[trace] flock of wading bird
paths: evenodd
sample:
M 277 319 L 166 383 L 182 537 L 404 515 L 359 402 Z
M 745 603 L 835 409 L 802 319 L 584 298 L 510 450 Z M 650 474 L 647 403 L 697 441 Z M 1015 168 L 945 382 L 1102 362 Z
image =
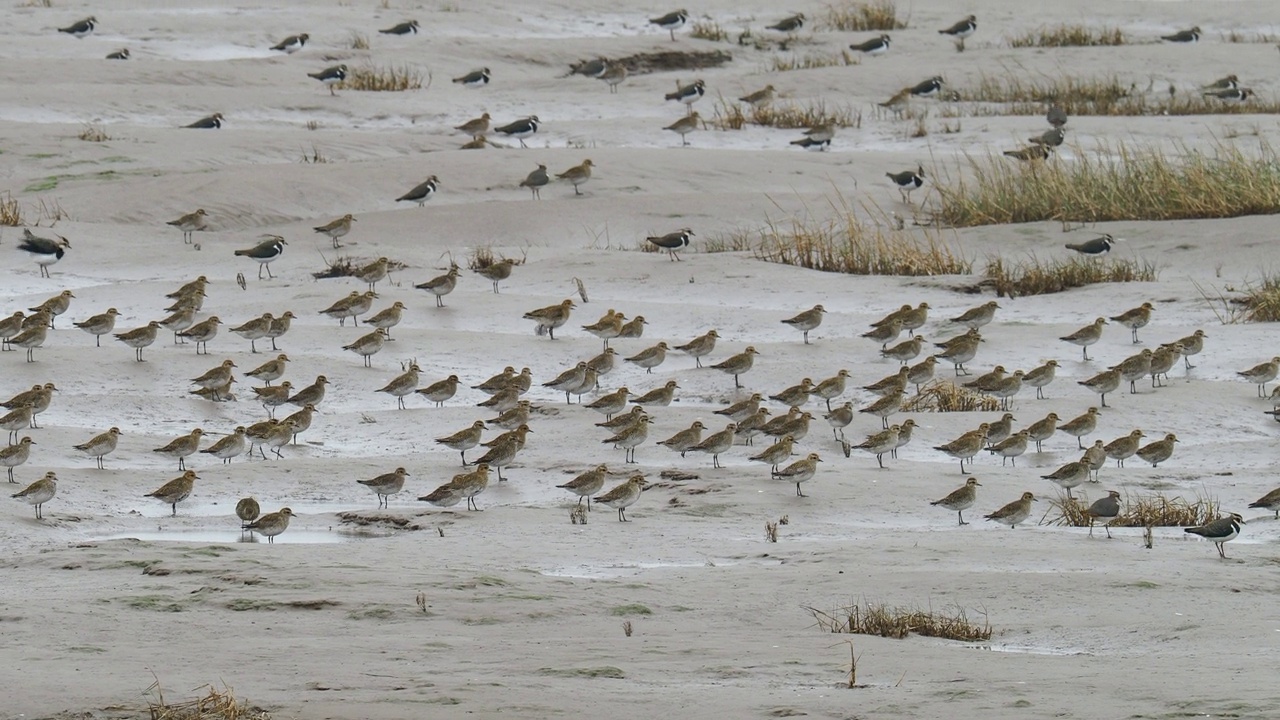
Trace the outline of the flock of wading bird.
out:
M 940 349 L 914 364 L 927 342 L 913 332 L 926 324 L 929 305 L 905 306 L 878 321 L 862 336 L 881 344 L 881 354 L 903 364 L 898 372 L 861 389 L 879 398 L 856 411 L 881 418 L 883 430 L 854 445 L 843 437 L 855 416 L 852 402 L 830 407 L 846 391 L 847 369 L 817 383 L 808 378 L 767 398 L 789 409 L 773 418 L 761 392 L 714 412 L 728 419 L 724 429 L 705 435 L 701 420 L 657 443 L 675 452 L 710 454 L 713 468 L 720 468 L 720 455 L 763 434 L 776 442 L 748 459 L 770 465 L 772 477 L 795 484 L 798 497 L 823 460 L 816 451 L 789 463 L 815 416 L 803 407 L 815 397 L 826 402 L 825 418 L 847 457 L 855 449 L 876 454 L 878 465 L 910 441 L 915 424 L 911 418 L 890 426 L 889 418 L 902 410 L 909 386 L 933 382 L 937 362 L 951 362 L 959 378 L 984 341 L 979 330 L 993 320 L 998 306 L 993 300 L 949 321 L 968 330 L 934 346 Z M 1120 466 L 1132 455 L 1156 465 L 1171 458 L 1177 438 L 1171 433 L 1144 446 L 1142 429 L 1086 449 L 1080 439 L 1095 431 L 1100 413 L 1096 406 L 1064 424 L 1055 412 L 1014 433 L 1010 402 L 1027 384 L 1042 398 L 1059 365 L 1052 359 L 1035 369 L 1009 372 L 1001 365 L 963 385 L 1001 400 L 1004 415 L 934 449 L 966 463 L 985 450 L 1011 464 L 1035 442 L 1037 449 L 1058 431 L 1075 436 L 1084 456 L 1043 477 L 1070 492 L 1096 474 L 1109 457 Z M 184 464 L 197 451 L 229 462 L 238 455 L 270 448 L 274 454 L 308 428 L 329 384 L 324 374 L 297 392 L 283 377 L 289 358 L 282 354 L 244 374 L 265 384 L 251 389 L 269 417 L 231 432 L 202 450 L 200 427 L 153 451 L 177 459 L 182 475 L 150 494 L 173 509 L 192 494 L 197 475 Z M 531 370 L 509 368 L 474 387 L 491 395 L 479 405 L 499 414 L 437 441 L 462 454 L 479 445 L 487 449 L 470 470 L 419 499 L 447 508 L 465 500 L 472 510 L 495 469 L 499 479 L 528 440 L 531 402 L 521 397 L 532 388 Z M 208 280 L 203 276 L 170 294 L 169 316 L 117 334 L 115 308 L 74 323 L 96 340 L 107 333 L 134 350 L 137 362 L 164 328 L 206 354 L 222 323 L 215 314 L 198 321 Z M 636 449 L 647 442 L 653 420 L 645 408 L 670 405 L 679 384 L 672 380 L 637 396 L 624 387 L 600 395 L 584 406 L 604 414 L 605 443 L 625 450 L 626 463 L 634 463 Z M 1181 357 L 1185 364 L 1203 348 L 1204 332 L 1137 353 L 1080 384 L 1100 395 L 1100 405 L 1127 380 L 1131 394 L 1148 376 L 1156 389 Z M 601 379 L 616 368 L 619 356 L 608 341 L 642 337 L 646 321 L 611 311 L 584 330 L 603 339 L 604 352 L 570 367 L 543 385 L 570 398 L 599 390 Z M 14 483 L 14 468 L 28 462 L 34 440 L 17 435 L 49 407 L 56 388 L 51 381 L 13 396 L 0 423 L 11 435 L 0 457 Z M 75 297 L 69 289 L 32 309 L 0 320 L 3 349 L 23 348 L 29 363 Z M 621 521 L 646 485 L 639 472 L 601 496 L 609 466 L 600 464 L 560 487 L 580 497 L 614 506 Z M 385 256 L 354 273 L 370 289 L 340 299 L 319 313 L 355 325 L 379 297 L 374 288 L 392 268 Z M 421 388 L 417 362 L 380 389 L 404 408 L 404 398 L 414 393 L 439 406 L 453 397 L 461 381 L 455 374 Z M 374 330 L 343 346 L 369 367 L 408 307 L 398 300 L 365 320 Z M 686 343 L 670 346 L 664 341 L 622 359 L 651 373 L 673 348 L 693 357 L 699 369 L 720 338 L 714 329 Z M 467 147 L 484 147 L 490 130 L 525 143 L 542 124 L 534 114 L 494 128 L 487 113 L 454 128 L 473 138 Z M 229 329 L 251 343 L 270 339 L 273 350 L 296 316 L 288 310 L 279 317 L 266 313 Z M 195 394 L 214 402 L 233 400 L 235 361 L 228 359 L 193 380 Z M 236 507 L 245 527 L 272 538 L 285 530 L 293 514 L 288 507 L 260 517 L 257 502 L 245 497 Z M 27 230 L 19 248 L 32 256 L 44 277 L 72 246 L 66 238 L 39 237 Z M 686 139 L 701 123 L 692 106 L 707 94 L 706 82 L 695 80 L 663 98 L 685 105 L 687 115 L 666 128 Z M 1005 154 L 1024 160 L 1046 158 L 1064 139 L 1067 116 L 1057 107 L 1046 116 L 1052 127 L 1027 148 Z M 574 67 L 574 74 L 603 79 L 613 93 L 626 78 L 627 68 L 599 57 Z M 234 254 L 259 262 L 259 280 L 288 244 L 282 236 L 272 235 Z M 549 338 L 569 321 L 573 301 L 525 313 Z M 881 105 L 898 113 L 914 98 L 940 95 L 945 81 L 938 75 L 900 92 Z M 52 472 L 14 496 L 34 505 L 37 519 L 58 488 Z M 378 495 L 380 507 L 401 490 L 409 473 L 401 469 L 361 482 Z M 1221 544 L 1236 537 L 1242 518 L 1235 514 L 1189 530 Z M 757 352 L 751 347 L 708 366 L 733 376 L 735 389 L 752 366 Z M 100 469 L 122 432 L 113 428 L 74 448 L 94 458 Z M 985 516 L 1013 527 L 1029 518 L 1033 492 Z M 964 486 L 934 504 L 962 513 L 976 503 L 977 479 L 969 478 Z M 1279 357 L 1239 373 L 1263 395 L 1280 367 Z M 1100 319 L 1061 339 L 1081 347 L 1085 361 L 1108 321 Z M 1225 102 L 1245 102 L 1252 93 L 1229 76 L 1205 90 Z M 825 124 L 811 128 L 794 144 L 809 150 L 829 149 L 836 127 Z M 415 286 L 434 294 L 437 308 L 459 282 L 456 265 L 447 274 Z M 826 313 L 821 305 L 782 321 L 802 332 L 805 344 Z M 924 168 L 886 174 L 907 200 L 924 183 Z M 208 229 L 208 213 L 199 209 L 170 222 L 192 244 L 192 233 Z M 335 94 L 348 77 L 348 67 L 339 65 L 306 74 Z M 1136 332 L 1150 321 L 1154 307 L 1149 302 L 1110 319 Z M 424 204 L 437 194 L 441 183 L 434 174 L 395 200 Z M 649 240 L 675 260 L 693 233 L 685 229 Z M 1112 491 L 1085 511 L 1092 518 L 1111 519 L 1119 514 L 1119 492 Z M 952 37 L 959 50 L 978 27 L 972 14 L 938 33 Z M 355 219 L 349 214 L 315 229 L 339 246 Z M 881 34 L 849 47 L 868 56 L 885 55 L 891 47 L 890 35 Z M 672 35 L 689 21 L 688 12 L 679 9 L 649 21 Z M 591 159 L 555 176 L 578 189 L 591 178 Z M 465 88 L 484 88 L 493 80 L 489 68 L 479 68 L 452 80 Z M 511 275 L 513 263 L 504 260 L 479 270 L 494 286 Z M 551 179 L 541 164 L 522 183 L 536 199 Z M 310 34 L 289 35 L 271 49 L 290 55 L 306 48 Z M 59 30 L 80 39 L 92 35 L 99 21 L 91 16 Z M 754 108 L 769 104 L 777 94 L 772 84 L 739 100 Z M 791 35 L 805 26 L 805 15 L 798 13 L 766 28 Z M 414 19 L 380 31 L 389 36 L 416 36 L 420 25 Z M 226 120 L 219 112 L 184 127 L 219 130 Z M 1162 37 L 1177 44 L 1198 42 L 1199 27 Z M 1073 249 L 1091 255 L 1110 250 L 1109 236 Z M 1251 505 L 1280 512 L 1279 489 Z M 301 408 L 281 421 L 274 417 L 275 409 L 289 404 Z M 482 432 L 492 424 L 506 431 L 482 444 Z M 130 60 L 126 47 L 107 56 L 111 60 Z
M 727 422 L 713 433 L 701 420 L 655 443 L 673 452 L 709 454 L 713 469 L 723 468 L 721 456 L 764 435 L 773 443 L 759 452 L 748 451 L 748 460 L 770 466 L 771 477 L 795 485 L 797 497 L 823 461 L 818 451 L 796 452 L 816 415 L 805 407 L 815 400 L 825 403 L 824 418 L 848 458 L 854 449 L 876 455 L 878 466 L 912 440 L 915 421 L 889 422 L 910 402 L 908 388 L 943 382 L 934 377 L 939 363 L 950 363 L 964 388 L 1000 400 L 1003 415 L 933 449 L 958 460 L 962 470 L 984 451 L 1016 466 L 1017 458 L 1060 432 L 1075 437 L 1083 456 L 1042 477 L 1067 491 L 1094 480 L 1109 458 L 1120 467 L 1133 456 L 1156 466 L 1172 458 L 1178 438 L 1171 433 L 1144 445 L 1147 433 L 1137 428 L 1108 443 L 1098 438 L 1086 449 L 1082 440 L 1096 431 L 1108 395 L 1127 383 L 1130 394 L 1149 379 L 1152 389 L 1161 388 L 1180 359 L 1187 370 L 1204 346 L 1204 331 L 1139 352 L 1078 383 L 1099 395 L 1100 403 L 1064 423 L 1055 411 L 1015 431 L 1010 404 L 1028 386 L 1039 400 L 1056 377 L 1056 359 L 1027 371 L 1000 366 L 974 378 L 967 370 L 985 343 L 981 330 L 994 321 L 1001 305 L 992 300 L 946 320 L 954 335 L 932 343 L 917 333 L 929 320 L 930 304 L 906 305 L 873 323 L 863 337 L 879 345 L 879 356 L 901 363 L 898 371 L 860 389 L 877 398 L 861 408 L 841 399 L 852 374 L 844 368 L 818 383 L 809 378 L 772 394 L 754 392 L 714 412 Z M 638 394 L 627 388 L 601 389 L 606 377 L 625 363 L 653 374 L 674 350 L 694 359 L 695 366 L 732 375 L 736 392 L 759 355 L 753 345 L 711 363 L 720 335 L 714 328 L 686 342 L 661 341 L 633 352 L 620 353 L 609 343 L 642 338 L 648 321 L 611 310 L 581 329 L 603 341 L 600 354 L 573 363 L 541 386 L 604 416 L 601 443 L 623 449 L 625 464 L 635 464 L 637 449 L 649 443 L 654 409 L 671 405 L 681 385 L 673 379 Z M 250 389 L 268 416 L 230 432 L 203 449 L 204 428 L 196 428 L 153 451 L 177 461 L 181 475 L 148 495 L 170 505 L 172 512 L 193 493 L 198 476 L 185 461 L 200 452 L 229 463 L 242 454 L 283 457 L 281 449 L 310 428 L 330 384 L 323 374 L 300 390 L 284 379 L 290 358 L 284 352 L 243 374 L 264 384 Z M 465 501 L 471 510 L 495 471 L 499 482 L 526 445 L 534 404 L 524 395 L 533 388 L 532 370 L 510 367 L 472 387 L 489 396 L 477 405 L 495 414 L 436 441 L 460 454 L 463 466 L 472 468 L 418 499 L 445 508 Z M 209 283 L 203 275 L 167 295 L 170 316 L 113 336 L 135 350 L 136 362 L 162 329 L 173 332 L 174 343 L 193 342 L 196 354 L 206 354 L 222 323 L 215 314 L 197 322 Z M 34 440 L 20 433 L 51 405 L 56 387 L 51 381 L 25 390 L 2 404 L 8 412 L 0 421 L 11 443 L 0 454 L 12 483 L 15 468 L 28 462 Z M 29 362 L 76 296 L 65 290 L 24 314 L 20 310 L 0 323 L 4 350 L 25 348 Z M 561 486 L 589 508 L 593 500 L 615 508 L 621 521 L 647 485 L 643 473 L 631 472 L 623 483 L 600 495 L 612 471 L 602 462 Z M 414 362 L 375 392 L 391 395 L 400 409 L 415 394 L 437 407 L 453 399 L 463 382 L 456 374 L 422 386 L 422 369 Z M 382 257 L 356 276 L 370 286 L 315 312 L 357 327 L 377 298 L 375 284 L 386 277 L 388 262 Z M 1133 345 L 1156 312 L 1151 302 L 1108 318 L 1101 318 L 1060 339 L 1081 348 L 1084 361 L 1111 322 L 1128 328 Z M 366 367 L 404 315 L 404 300 L 363 319 L 375 330 L 342 347 L 362 356 Z M 234 401 L 237 363 L 229 357 L 192 380 L 194 395 L 212 402 Z M 272 353 L 296 316 L 288 310 L 278 318 L 268 313 L 230 328 L 257 352 L 256 341 L 270 340 Z M 247 497 L 236 507 L 245 527 L 271 537 L 284 531 L 292 514 L 288 508 L 260 517 L 256 502 Z M 556 330 L 569 324 L 576 302 L 570 300 L 524 313 L 539 335 L 554 340 Z M 402 490 L 410 473 L 403 468 L 359 482 L 376 494 L 381 508 Z M 1027 520 L 1036 495 L 1029 492 L 984 517 L 1013 527 Z M 35 506 L 37 519 L 57 491 L 57 476 L 51 472 L 15 496 Z M 100 469 L 123 433 L 115 427 L 73 448 L 94 459 Z M 956 512 L 962 526 L 963 511 L 977 504 L 978 479 L 969 477 L 964 486 L 934 504 Z M 1263 396 L 1280 369 L 1279 357 L 1237 373 Z M 96 339 L 114 332 L 118 312 L 111 308 L 71 324 Z M 822 323 L 827 310 L 819 305 L 780 322 L 797 330 L 805 344 Z M 1187 529 L 1221 543 L 1234 538 L 1243 519 L 1233 514 L 1199 528 Z M 446 274 L 415 286 L 433 294 L 437 307 L 458 284 L 459 268 L 454 264 Z M 854 444 L 843 433 L 860 413 L 880 418 L 883 429 Z M 1090 518 L 1109 521 L 1120 515 L 1120 493 L 1113 491 L 1084 510 Z M 510 277 L 513 261 L 503 260 L 480 269 L 496 294 L 499 281 Z M 1280 512 L 1279 489 L 1252 505 Z M 505 432 L 483 443 L 483 432 L 493 427 Z M 297 406 L 293 414 L 277 420 L 277 408 Z M 465 453 L 479 446 L 483 455 L 468 463 Z M 787 408 L 774 417 L 765 399 Z

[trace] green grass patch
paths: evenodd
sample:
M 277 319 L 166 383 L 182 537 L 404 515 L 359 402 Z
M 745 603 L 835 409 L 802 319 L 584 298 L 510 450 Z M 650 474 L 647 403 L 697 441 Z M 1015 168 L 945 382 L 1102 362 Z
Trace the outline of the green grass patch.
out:
M 648 607 L 641 604 L 626 604 L 611 608 L 610 614 L 614 616 L 645 615 L 650 615 L 654 612 Z
M 122 598 L 118 601 L 133 609 L 163 612 L 181 612 L 186 611 L 188 603 L 179 601 L 169 596 L 155 595 L 141 595 Z
M 48 176 L 48 177 L 32 182 L 24 188 L 24 192 L 33 193 L 50 191 L 56 189 L 59 183 L 59 178 L 56 176 Z
M 349 611 L 347 615 L 348 619 L 357 620 L 371 619 L 376 620 L 388 620 L 394 616 L 395 612 L 392 608 L 380 606 L 372 607 Z
M 545 667 L 538 670 L 538 674 L 546 676 L 572 678 L 598 678 L 621 679 L 626 677 L 620 668 L 613 666 L 600 666 L 585 668 L 555 668 Z
M 340 605 L 337 601 L 325 600 L 311 600 L 275 601 L 245 598 L 238 598 L 225 603 L 228 609 L 239 612 L 252 611 L 271 611 L 297 609 L 317 610 Z

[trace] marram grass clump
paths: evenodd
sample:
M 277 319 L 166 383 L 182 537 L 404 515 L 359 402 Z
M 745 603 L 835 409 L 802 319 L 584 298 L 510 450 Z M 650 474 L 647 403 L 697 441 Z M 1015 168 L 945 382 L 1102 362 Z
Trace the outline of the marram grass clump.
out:
M 988 262 L 984 273 L 989 284 L 993 286 L 998 297 L 1015 297 L 1055 293 L 1099 283 L 1134 282 L 1155 282 L 1158 278 L 1158 271 L 1150 262 L 1125 259 L 1089 259 L 1076 257 L 1066 260 L 1043 260 L 1033 257 L 1023 262 L 1009 263 L 998 257 Z
M 892 0 L 872 0 L 868 2 L 844 0 L 828 6 L 825 18 L 825 26 L 833 30 L 849 32 L 886 31 L 902 29 L 907 27 L 906 19 L 898 19 L 896 5 Z
M 690 37 L 697 39 L 718 42 L 726 42 L 730 40 L 730 35 L 717 22 L 706 20 L 699 20 L 692 23 Z
M 1153 81 L 1148 81 L 1148 87 L 1142 89 L 1134 82 L 1124 82 L 1117 76 L 1066 76 L 1054 78 L 1030 78 L 1015 74 L 983 75 L 975 86 L 957 89 L 954 98 L 969 103 L 953 112 L 981 116 L 1024 115 L 1043 115 L 1049 102 L 1059 106 L 1071 116 L 1172 116 L 1218 114 L 1280 114 L 1280 102 L 1255 95 L 1246 102 L 1228 101 L 1206 96 L 1198 89 L 1156 88 Z
M 958 606 L 948 611 L 922 610 L 918 608 L 892 607 L 884 604 L 856 603 L 838 608 L 829 613 L 811 607 L 806 608 L 813 616 L 819 628 L 827 632 L 838 634 L 864 634 L 896 639 L 902 639 L 911 634 L 970 642 L 990 640 L 992 629 L 984 614 L 983 622 L 979 624 L 970 620 L 964 608 Z
M 1249 322 L 1280 322 L 1280 275 L 1267 275 L 1259 282 L 1248 287 L 1245 291 L 1245 296 L 1238 301 L 1244 307 L 1244 321 Z
M 147 709 L 150 720 L 269 720 L 270 716 L 266 711 L 236 698 L 233 690 L 225 686 L 220 690 L 211 685 L 206 686 L 208 693 L 196 698 L 172 703 L 165 698 L 158 680 L 143 694 L 149 696 Z
M 421 89 L 423 85 L 423 76 L 421 72 L 407 65 L 397 66 L 392 65 L 382 66 L 371 65 L 350 69 L 346 78 L 338 87 L 344 89 L 359 91 L 386 92 L 396 92 Z
M 0 197 L 0 226 L 8 226 L 19 227 L 25 224 L 25 222 L 19 202 L 13 198 L 11 194 L 6 193 L 3 197 Z
M 861 62 L 846 50 L 842 50 L 838 53 L 826 54 L 814 53 L 782 55 L 778 54 L 773 55 L 767 63 L 767 70 L 771 72 L 784 72 L 814 69 L 828 67 L 837 67 L 857 65 Z
M 722 100 L 717 105 L 708 124 L 720 130 L 738 130 L 750 125 L 787 129 L 809 128 L 821 124 L 831 124 L 840 128 L 861 128 L 862 113 L 849 106 L 829 106 L 821 100 L 811 101 L 806 104 L 780 103 L 745 108 L 736 103 L 727 103 Z
M 1183 147 L 1174 155 L 1154 147 L 1104 146 L 1091 153 L 1077 152 L 1071 161 L 1052 156 L 1048 161 L 1020 162 L 994 155 L 969 159 L 968 177 L 935 185 L 940 196 L 935 217 L 941 223 L 955 227 L 1047 221 L 1092 223 L 1122 220 L 1171 220 L 1233 217 L 1280 212 L 1280 158 L 1265 144 L 1255 153 L 1246 154 L 1238 145 L 1220 143 L 1203 152 Z
M 344 255 L 339 255 L 331 260 L 327 259 L 325 269 L 311 273 L 315 279 L 328 279 L 346 277 L 354 277 L 362 269 L 374 262 L 377 258 L 361 258 Z M 393 260 L 388 263 L 388 272 L 399 272 L 408 266 L 402 262 Z
M 1121 507 L 1120 515 L 1110 523 L 1110 527 L 1186 527 L 1202 525 L 1222 517 L 1220 504 L 1216 499 L 1200 497 L 1193 501 L 1177 496 L 1171 498 L 1158 493 L 1127 497 Z M 1088 505 L 1081 500 L 1060 496 L 1049 501 L 1050 505 L 1042 524 L 1073 527 L 1089 527 L 1090 521 L 1085 512 Z M 1096 521 L 1094 525 L 1101 525 L 1104 521 Z
M 847 204 L 835 207 L 835 215 L 828 219 L 794 217 L 786 224 L 769 221 L 766 225 L 753 229 L 733 231 L 715 239 L 710 246 L 724 249 L 749 248 L 757 259 L 822 271 L 862 275 L 930 276 L 972 273 L 972 262 L 940 238 L 937 230 L 923 229 L 918 233 L 862 220 Z
M 935 380 L 921 387 L 919 392 L 905 401 L 902 406 L 903 412 L 993 412 L 1000 410 L 1000 402 L 996 398 L 985 395 L 944 380 Z
M 1061 24 L 1054 26 L 1043 26 L 1016 36 L 1007 37 L 1008 44 L 1014 48 L 1038 47 L 1043 48 L 1113 46 L 1125 45 L 1128 39 L 1119 28 L 1108 27 L 1094 28 L 1079 24 Z
M 491 246 L 478 246 L 468 253 L 467 260 L 467 267 L 472 270 L 479 270 L 484 269 L 499 262 L 510 262 L 514 265 L 523 265 L 527 259 L 527 251 L 522 251 L 520 258 L 508 257 L 499 253 L 495 253 Z

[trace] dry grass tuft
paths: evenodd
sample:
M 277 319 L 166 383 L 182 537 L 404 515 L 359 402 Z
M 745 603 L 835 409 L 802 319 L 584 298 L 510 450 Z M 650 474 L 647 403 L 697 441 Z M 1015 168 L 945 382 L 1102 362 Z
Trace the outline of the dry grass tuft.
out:
M 0 226 L 7 226 L 20 227 L 28 224 L 28 220 L 19 201 L 7 192 L 0 199 Z M 47 221 L 50 226 L 58 221 L 69 218 L 69 216 L 56 200 L 50 201 L 42 198 L 31 204 L 38 216 L 37 225 Z
M 102 127 L 95 125 L 86 123 L 78 136 L 79 140 L 90 142 L 104 142 L 110 140 L 110 137 Z
M 754 252 L 759 246 L 759 231 L 751 229 L 738 229 L 733 231 L 719 233 L 706 237 L 701 245 L 701 251 L 708 253 L 737 252 Z M 657 248 L 641 248 L 648 252 L 659 252 Z M 647 246 L 651 246 L 651 243 L 643 242 Z
M 486 268 L 496 263 L 509 260 L 516 266 L 523 265 L 527 260 L 527 252 L 523 251 L 520 258 L 511 258 L 504 255 L 495 253 L 491 247 L 487 246 L 475 247 L 468 255 L 467 265 L 470 270 L 477 270 Z
M 1094 260 L 1075 257 L 1067 261 L 1051 260 L 1045 261 L 1032 257 L 1027 261 L 1008 266 L 1002 257 L 988 262 L 984 273 L 989 282 L 995 289 L 998 297 L 1012 297 L 1056 293 L 1083 286 L 1100 283 L 1129 282 L 1155 282 L 1158 278 L 1158 270 L 1150 262 L 1122 259 Z
M 1206 153 L 1187 149 L 1172 157 L 1155 147 L 1132 149 L 1122 144 L 1115 150 L 1103 145 L 1096 155 L 1078 154 L 1074 161 L 1018 162 L 992 155 L 968 160 L 973 177 L 950 184 L 937 183 L 940 200 L 935 219 L 953 227 L 1045 221 L 1092 223 L 1119 220 L 1172 220 L 1202 218 L 1223 218 L 1280 212 L 1280 157 L 1265 143 L 1256 155 L 1247 155 L 1235 144 L 1217 144 Z
M 1280 321 L 1280 275 L 1265 275 L 1261 282 L 1248 287 L 1245 291 L 1245 295 L 1237 302 L 1244 307 L 1244 321 L 1249 322 L 1275 322 Z
M 921 388 L 919 392 L 905 401 L 902 407 L 903 412 L 993 412 L 1000 410 L 1000 402 L 996 398 L 981 394 L 947 381 L 935 380 Z
M 1119 28 L 1104 27 L 1095 29 L 1082 25 L 1061 24 L 1056 26 L 1044 26 L 1017 36 L 1007 37 L 1007 41 L 1012 48 L 1039 47 L 1043 48 L 1113 46 L 1126 45 L 1128 40 Z
M 868 602 L 863 605 L 857 603 L 837 609 L 829 613 L 811 607 L 805 608 L 811 613 L 822 630 L 835 634 L 864 634 L 896 639 L 902 639 L 913 633 L 917 635 L 972 642 L 989 640 L 993 632 L 984 612 L 984 621 L 980 625 L 970 621 L 964 608 L 957 606 L 950 612 L 938 612 L 916 608 L 890 607 L 884 604 L 874 605 Z
M 799 70 L 805 70 L 828 67 L 858 65 L 861 61 L 846 50 L 842 50 L 838 53 L 829 55 L 821 54 L 811 54 L 773 55 L 767 62 L 767 70 L 771 72 L 785 72 Z
M 642 53 L 606 61 L 611 65 L 621 65 L 626 68 L 627 72 L 634 75 L 648 73 L 693 70 L 718 67 L 732 60 L 732 54 L 722 50 L 710 51 L 666 51 Z
M 1163 495 L 1156 494 L 1127 498 L 1118 517 L 1110 523 L 1112 527 L 1185 527 L 1202 525 L 1221 517 L 1220 502 L 1211 498 L 1198 498 L 1193 502 L 1180 497 L 1169 498 Z M 1074 527 L 1089 527 L 1089 519 L 1085 512 L 1086 506 L 1078 500 L 1060 496 L 1050 500 L 1050 508 L 1041 524 Z M 1058 513 L 1050 519 L 1049 513 Z
M 805 105 L 771 103 L 766 106 L 744 108 L 736 103 L 727 103 L 722 99 L 718 103 L 708 124 L 720 130 L 738 130 L 748 125 L 753 125 L 786 129 L 809 128 L 819 124 L 830 123 L 841 128 L 861 128 L 862 112 L 847 106 L 828 107 L 824 101 L 811 101 Z
M 1137 91 L 1135 86 L 1122 83 L 1117 77 L 1064 77 L 1055 79 L 1037 80 L 1014 74 L 995 76 L 983 74 L 975 88 L 958 90 L 960 98 L 967 101 L 1016 104 L 1021 103 L 1044 103 L 1052 101 L 1060 106 L 1070 115 L 1099 115 L 1118 114 L 1103 111 L 1114 106 Z M 1022 114 L 1011 110 L 1004 109 L 1012 114 Z M 1036 110 L 1042 113 L 1043 107 Z
M 38 202 L 37 209 L 42 221 L 46 220 L 52 223 L 69 218 L 69 214 L 62 208 L 57 200 L 48 201 L 42 198 Z
M 238 701 L 232 689 L 225 686 L 220 690 L 211 685 L 205 685 L 209 693 L 195 699 L 174 703 L 166 702 L 159 681 L 157 680 L 143 693 L 149 696 L 148 705 L 150 720 L 269 720 L 270 716 L 265 710 L 252 706 L 246 701 Z
M 892 228 L 864 221 L 846 204 L 835 207 L 836 215 L 828 220 L 793 218 L 787 228 L 770 221 L 766 226 L 753 230 L 740 230 L 718 239 L 720 246 L 750 248 L 757 259 L 822 271 L 862 275 L 925 276 L 968 274 L 972 271 L 972 262 L 941 240 L 936 230 L 924 229 L 922 236 L 896 227 Z
M 349 71 L 346 79 L 338 85 L 338 89 L 347 89 L 357 91 L 386 92 L 397 92 L 421 89 L 423 85 L 423 74 L 407 65 L 399 66 L 372 66 L 354 68 Z
M 1255 96 L 1247 102 L 1225 102 L 1216 98 L 1203 96 L 1199 91 L 1179 92 L 1173 87 L 1170 92 L 1153 91 L 1153 87 L 1139 89 L 1135 83 L 1125 84 L 1116 77 L 1066 77 L 1037 80 L 1011 74 L 1003 76 L 983 75 L 976 87 L 956 91 L 955 99 L 978 103 L 999 103 L 1000 107 L 980 106 L 967 107 L 967 111 L 974 115 L 1043 115 L 1046 103 L 1053 102 L 1073 116 L 1171 116 L 1217 114 L 1280 114 L 1280 103 Z
M 903 29 L 907 27 L 907 20 L 898 20 L 895 3 L 891 0 L 873 0 L 869 2 L 860 2 L 844 0 L 828 6 L 824 24 L 829 28 L 840 31 L 883 31 Z
M 349 42 L 351 50 L 368 50 L 370 47 L 369 39 L 367 35 L 355 31 L 351 31 L 349 37 Z
M 1280 36 L 1274 34 L 1261 32 L 1255 33 L 1249 33 L 1233 30 L 1220 35 L 1225 42 L 1234 44 L 1249 43 L 1274 43 L 1280 40 Z
M 317 279 L 327 279 L 345 277 L 354 277 L 357 271 L 375 261 L 377 258 L 360 258 L 342 255 L 326 261 L 326 269 L 311 274 Z M 408 266 L 401 262 L 393 260 L 388 263 L 388 272 L 399 272 Z
M 731 39 L 729 33 L 722 28 L 719 24 L 713 21 L 695 21 L 691 27 L 690 37 L 697 39 L 718 42 L 727 42 Z
M 7 193 L 0 200 L 0 226 L 9 226 L 18 227 L 26 225 L 19 202 L 13 198 L 11 194 Z
M 306 164 L 325 164 L 330 161 L 324 156 L 313 143 L 310 154 L 303 148 L 301 158 L 301 163 Z

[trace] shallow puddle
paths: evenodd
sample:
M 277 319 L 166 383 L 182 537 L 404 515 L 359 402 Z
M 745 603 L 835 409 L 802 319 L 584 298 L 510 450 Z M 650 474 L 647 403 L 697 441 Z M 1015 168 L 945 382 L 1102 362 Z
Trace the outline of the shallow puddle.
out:
M 980 649 L 984 649 L 996 652 L 1053 656 L 1064 656 L 1087 655 L 1091 654 L 1080 648 L 1057 648 L 1010 645 L 992 645 L 988 646 L 975 646 Z
M 184 542 L 224 544 L 237 543 L 267 543 L 267 537 L 248 532 L 242 533 L 238 530 L 202 529 L 185 530 L 149 530 L 124 532 L 93 538 L 95 540 L 135 539 L 150 542 Z M 294 530 L 290 529 L 275 537 L 274 544 L 307 544 L 342 543 L 382 536 L 366 533 L 357 533 L 338 531 L 314 530 Z
M 682 562 L 677 561 L 663 562 L 622 563 L 606 565 L 586 565 L 566 566 L 544 569 L 540 573 L 547 576 L 591 579 L 612 578 L 638 575 L 647 570 L 661 569 L 722 568 L 745 564 L 758 566 L 765 565 L 780 565 L 782 561 L 772 558 L 732 559 L 724 558 L 709 558 L 705 560 Z

